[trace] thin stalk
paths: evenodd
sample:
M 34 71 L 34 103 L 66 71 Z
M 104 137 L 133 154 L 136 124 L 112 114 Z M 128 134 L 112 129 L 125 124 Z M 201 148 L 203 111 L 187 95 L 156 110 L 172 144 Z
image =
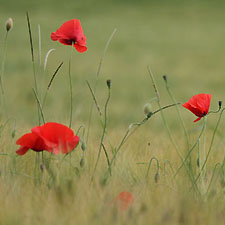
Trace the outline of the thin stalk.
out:
M 149 173 L 153 160 L 157 161 L 156 162 L 157 168 L 157 172 L 156 173 L 160 172 L 159 171 L 159 162 L 157 158 L 156 157 L 152 157 L 149 162 L 148 165 L 148 166 L 145 177 L 146 179 L 149 175 Z
M 102 66 L 104 59 L 106 53 L 110 43 L 113 37 L 116 32 L 117 29 L 114 29 L 112 33 L 106 43 L 101 57 L 100 60 L 99 65 L 97 71 L 95 83 L 94 88 L 94 94 L 96 91 L 98 81 Z M 87 144 L 88 144 L 90 129 L 92 117 L 94 102 L 92 102 L 88 121 L 87 135 L 86 140 L 87 140 Z
M 102 116 L 102 112 L 97 100 L 97 99 L 93 90 L 89 82 L 87 80 L 86 82 L 87 84 L 93 99 L 95 105 L 97 110 L 100 117 L 100 121 L 102 125 L 103 127 L 104 125 L 104 124 Z M 107 130 L 106 128 L 105 134 L 107 139 L 113 153 L 113 151 L 114 147 L 112 145 L 109 137 L 107 131 Z
M 209 184 L 206 192 L 206 195 L 208 195 L 208 193 L 213 182 L 213 181 L 217 167 L 220 166 L 221 168 L 221 164 L 219 163 L 218 163 L 214 166 L 212 176 Z
M 37 103 L 39 107 L 40 113 L 41 111 L 41 116 L 44 124 L 45 124 L 45 120 L 43 111 L 41 103 L 36 92 L 34 88 L 31 90 L 33 90 Z
M 142 122 L 134 123 L 130 124 L 123 137 L 112 158 L 110 162 L 110 166 L 111 168 L 114 161 L 115 160 L 117 155 L 121 149 L 123 145 L 127 140 L 139 127 L 147 122 L 152 116 L 156 114 L 162 110 L 164 110 L 171 107 L 175 106 L 176 105 L 173 104 L 165 106 L 160 109 L 157 110 L 150 114 L 141 121 Z M 134 128 L 133 132 L 130 132 L 130 130 L 135 126 L 137 127 L 135 128 Z
M 166 121 L 165 117 L 163 113 L 163 111 L 161 111 L 161 117 L 164 125 L 167 131 L 169 138 L 175 149 L 181 160 L 182 161 L 183 161 L 183 157 L 180 152 L 179 153 L 178 147 L 172 135 L 168 125 Z M 156 98 L 157 96 L 157 101 L 159 109 L 161 109 L 160 97 L 158 89 L 156 85 L 156 83 L 154 79 L 154 77 L 150 68 L 148 67 L 147 66 L 148 72 L 148 73 L 150 76 L 154 90 L 155 90 Z
M 34 84 L 36 93 L 38 94 L 37 85 L 36 75 L 35 70 L 35 62 L 34 57 L 33 42 L 31 28 L 29 16 L 28 12 L 26 13 L 27 19 L 28 28 L 29 34 L 30 45 L 31 51 L 31 55 L 33 68 Z
M 189 157 L 193 150 L 199 142 L 200 139 L 204 131 L 205 127 L 205 123 L 203 123 L 203 126 L 201 131 L 198 137 L 195 142 L 189 150 L 187 154 L 179 168 L 177 170 L 172 179 L 173 181 L 177 175 L 182 168 L 185 164 L 185 163 Z
M 107 160 L 107 162 L 109 169 L 110 177 L 112 174 L 111 173 L 111 169 L 110 162 L 107 151 L 103 143 L 102 142 L 102 146 Z
M 69 78 L 70 94 L 70 115 L 69 124 L 69 128 L 71 128 L 72 122 L 73 106 L 73 94 L 72 83 L 71 70 L 72 54 L 73 48 L 73 44 L 72 42 L 70 55 L 69 62 Z
M 3 47 L 4 45 L 3 50 L 3 56 L 1 66 L 0 81 L 1 90 L 3 98 L 3 103 L 5 102 L 4 99 L 4 86 L 3 82 L 4 84 L 3 80 L 5 65 L 6 55 L 7 49 L 7 45 L 8 31 L 7 31 L 5 35 L 4 42 Z
M 203 134 L 203 161 L 205 161 L 206 157 L 206 126 L 207 122 L 206 124 L 207 120 L 207 117 L 204 117 L 205 128 Z M 206 164 L 205 167 L 203 169 L 203 177 L 205 177 L 206 173 Z
M 189 150 L 190 144 L 189 135 L 188 133 L 183 119 L 179 108 L 177 104 L 176 107 L 176 109 L 179 119 L 184 131 L 186 138 L 188 148 Z M 163 76 L 166 86 L 166 89 L 170 97 L 173 102 L 173 103 L 177 103 L 176 99 L 170 88 L 169 84 L 168 83 L 166 75 Z
M 101 151 L 101 150 L 103 143 L 106 129 L 107 125 L 107 108 L 110 98 L 111 94 L 110 93 L 110 86 L 108 89 L 108 96 L 105 104 L 104 111 L 104 125 L 102 135 L 100 144 L 97 158 L 95 165 L 94 170 L 92 177 L 92 181 L 94 177 L 94 175 L 95 173 L 99 162 Z M 108 166 L 109 169 L 111 175 L 111 165 L 109 165 L 109 168 Z
M 184 160 L 184 159 L 181 153 L 180 152 L 178 147 L 173 137 L 168 125 L 165 117 L 163 111 L 161 111 L 161 117 L 164 125 L 167 131 L 169 138 L 175 149 L 179 157 L 183 164 Z M 154 90 L 158 101 L 157 101 L 159 109 L 161 109 L 160 97 L 158 89 L 155 82 L 154 77 L 150 68 L 148 67 L 147 66 L 149 76 L 150 76 Z M 195 186 L 195 187 L 197 191 L 197 188 L 195 184 L 193 183 L 194 179 L 194 177 L 191 169 L 184 163 L 185 169 L 186 169 L 191 181 L 193 186 Z
M 39 49 L 38 54 L 39 58 L 38 56 L 39 60 L 39 66 L 41 66 L 41 32 L 40 25 L 38 25 L 38 51 Z
M 45 93 L 43 100 L 43 105 L 42 103 L 43 107 L 44 107 L 48 92 L 52 84 L 52 83 L 61 67 L 62 67 L 63 63 L 62 61 L 55 71 L 51 78 L 49 82 L 46 90 Z
M 225 108 L 223 108 L 220 113 L 216 126 L 213 133 L 209 149 L 206 156 L 205 160 L 201 168 L 201 170 L 203 170 L 206 164 L 212 149 L 213 144 L 216 132 L 218 128 L 219 124 L 221 120 L 222 115 L 225 109 Z M 200 173 L 199 173 L 195 180 L 196 183 L 201 175 Z
M 166 160 L 163 165 L 164 171 L 164 177 L 166 174 L 166 165 L 168 164 L 170 166 L 172 173 L 174 173 L 174 169 L 170 161 L 168 160 Z

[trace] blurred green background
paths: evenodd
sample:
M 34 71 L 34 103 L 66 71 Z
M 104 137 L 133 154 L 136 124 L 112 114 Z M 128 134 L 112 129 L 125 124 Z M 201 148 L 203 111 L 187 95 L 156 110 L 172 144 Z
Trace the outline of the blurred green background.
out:
M 47 51 L 52 48 L 56 49 L 49 57 L 47 68 L 45 88 L 60 61 L 64 63 L 53 84 L 48 96 L 47 103 L 44 110 L 47 121 L 56 121 L 67 123 L 69 119 L 69 100 L 68 59 L 70 52 L 70 47 L 51 41 L 50 34 L 58 28 L 64 22 L 73 18 L 80 18 L 87 39 L 88 51 L 82 54 L 74 50 L 72 71 L 74 95 L 74 115 L 73 126 L 77 127 L 81 124 L 87 124 L 92 98 L 86 84 L 87 79 L 94 85 L 97 68 L 106 42 L 113 30 L 117 27 L 117 31 L 111 43 L 104 59 L 96 94 L 99 103 L 103 108 L 107 95 L 107 87 L 105 82 L 108 78 L 112 80 L 112 94 L 109 107 L 109 127 L 127 126 L 132 122 L 137 122 L 144 117 L 143 106 L 155 95 L 147 71 L 147 64 L 151 67 L 159 88 L 163 105 L 171 103 L 165 89 L 162 75 L 167 74 L 170 85 L 178 101 L 185 102 L 193 95 L 203 92 L 212 94 L 212 109 L 217 108 L 217 100 L 224 100 L 225 66 L 225 16 L 224 12 L 225 6 L 224 1 L 174 1 L 147 1 L 140 0 L 122 1 L 118 0 L 102 1 L 91 0 L 85 1 L 59 0 L 20 1 L 10 0 L 6 1 L 0 0 L 0 57 L 2 58 L 3 41 L 5 33 L 5 22 L 9 17 L 13 17 L 14 25 L 8 36 L 8 47 L 4 80 L 7 102 L 8 116 L 16 118 L 19 125 L 37 125 L 36 104 L 32 90 L 33 84 L 33 76 L 28 32 L 26 18 L 26 11 L 29 11 L 34 42 L 36 66 L 37 70 L 42 72 L 44 58 Z M 42 60 L 42 67 L 40 68 L 38 62 L 38 27 L 39 23 L 41 28 Z M 171 126 L 175 128 L 177 115 L 174 110 L 168 110 L 167 115 Z M 182 111 L 190 127 L 194 126 L 193 121 L 196 117 L 186 110 Z M 150 126 L 156 128 L 159 126 L 158 119 L 154 119 Z M 99 118 L 94 107 L 93 120 L 98 122 Z M 43 72 L 38 74 L 39 86 L 43 77 Z

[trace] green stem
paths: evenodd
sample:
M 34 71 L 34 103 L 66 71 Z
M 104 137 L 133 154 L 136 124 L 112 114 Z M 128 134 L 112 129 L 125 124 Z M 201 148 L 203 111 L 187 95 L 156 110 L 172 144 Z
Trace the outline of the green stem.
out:
M 73 48 L 73 44 L 72 42 L 70 55 L 69 62 L 69 78 L 70 94 L 70 115 L 69 126 L 71 129 L 72 122 L 73 106 L 73 93 L 72 84 L 71 69 L 72 54 Z
M 182 168 L 185 164 L 185 163 L 189 157 L 193 150 L 199 142 L 200 139 L 204 131 L 205 125 L 205 123 L 203 123 L 203 126 L 201 131 L 197 139 L 190 149 L 189 150 L 187 154 L 179 168 L 177 170 L 172 179 L 173 181 L 177 175 Z
M 215 128 L 213 133 L 209 149 L 206 156 L 205 160 L 201 168 L 202 171 L 206 165 L 208 159 L 211 151 L 212 149 L 213 144 L 216 132 L 218 128 L 219 124 L 221 120 L 222 115 L 225 109 L 225 108 L 223 108 L 220 113 L 220 115 Z M 197 181 L 201 175 L 200 173 L 199 173 L 195 180 L 196 183 Z
M 94 177 L 94 175 L 95 173 L 99 162 L 101 151 L 101 150 L 103 143 L 106 129 L 107 125 L 107 108 L 110 98 L 110 88 L 108 88 L 108 96 L 105 104 L 104 117 L 104 124 L 103 131 L 100 144 L 97 158 L 95 165 L 94 170 L 92 177 L 92 181 Z M 111 175 L 111 165 L 107 165 L 110 167 L 108 167 Z
M 159 162 L 157 158 L 156 157 L 152 157 L 149 162 L 148 168 L 146 173 L 146 177 L 145 175 L 146 179 L 149 175 L 149 173 L 152 163 L 152 161 L 155 160 L 157 165 L 157 172 L 156 173 L 160 172 L 159 171 Z
M 161 108 L 150 114 L 146 117 L 140 122 L 138 123 L 134 123 L 130 124 L 123 137 L 121 141 L 112 158 L 110 162 L 110 166 L 111 168 L 114 161 L 116 158 L 116 157 L 123 145 L 128 139 L 140 126 L 144 124 L 154 115 L 161 111 L 174 106 L 176 104 L 170 104 L 172 105 L 168 105 Z M 134 132 L 130 132 L 130 131 L 134 125 L 135 126 L 137 127 L 132 131 Z
M 190 146 L 190 142 L 188 133 L 183 119 L 181 115 L 180 109 L 179 109 L 178 105 L 176 105 L 176 109 L 179 119 L 184 131 L 186 138 L 188 148 L 188 150 Z M 164 79 L 165 81 L 167 91 L 170 97 L 173 102 L 173 103 L 177 103 L 176 99 L 171 90 L 170 89 L 169 85 L 168 84 L 167 79 Z
M 5 102 L 4 99 L 4 87 L 3 82 L 4 84 L 3 80 L 5 65 L 6 56 L 7 48 L 7 42 L 8 32 L 6 32 L 4 40 L 3 49 L 3 55 L 1 67 L 0 80 L 1 91 L 2 93 L 3 98 L 3 102 Z

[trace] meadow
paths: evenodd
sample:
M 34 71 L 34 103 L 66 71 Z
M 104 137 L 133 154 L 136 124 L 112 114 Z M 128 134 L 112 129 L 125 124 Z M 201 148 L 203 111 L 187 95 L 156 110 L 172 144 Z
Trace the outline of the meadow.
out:
M 212 94 L 210 112 L 218 110 L 218 101 L 225 102 L 224 92 L 225 18 L 225 3 L 219 0 L 213 1 L 151 1 L 117 0 L 57 1 L 30 1 L 0 0 L 0 59 L 1 77 L 5 45 L 4 39 L 6 32 L 5 23 L 10 16 L 13 20 L 13 26 L 8 32 L 3 81 L 5 103 L 1 95 L 0 123 L 0 225 L 51 224 L 57 225 L 68 224 L 155 224 L 205 224 L 225 224 L 225 210 L 224 127 L 223 103 L 218 113 L 211 113 L 194 124 L 196 116 L 179 104 L 154 114 L 146 121 L 147 116 L 144 112 L 144 106 L 151 101 L 152 113 L 167 105 L 186 102 L 193 96 L 200 93 Z M 29 13 L 33 44 L 38 97 L 42 101 L 49 82 L 60 63 L 63 62 L 52 83 L 47 95 L 43 110 L 45 122 L 57 122 L 69 126 L 70 114 L 70 102 L 69 63 L 71 53 L 71 72 L 73 91 L 73 118 L 71 128 L 80 138 L 80 144 L 68 155 L 59 154 L 55 155 L 45 151 L 43 155 L 31 150 L 23 156 L 17 155 L 18 146 L 15 141 L 36 126 L 44 122 L 32 88 L 35 88 L 32 59 L 26 13 Z M 68 46 L 52 41 L 50 37 L 62 24 L 71 19 L 80 19 L 87 41 L 87 52 L 80 53 Z M 126 210 L 122 209 L 117 197 L 123 191 L 131 193 L 134 199 Z M 90 84 L 102 113 L 101 117 L 86 81 Z M 46 54 L 50 49 L 55 49 L 49 54 L 45 72 L 44 67 Z M 97 168 L 96 163 L 100 147 L 101 152 Z M 110 89 L 107 84 L 107 80 L 111 80 Z M 158 100 L 155 85 L 159 93 Z M 111 97 L 107 103 L 109 91 Z M 207 157 L 207 163 L 202 167 Z M 162 79 L 165 74 L 167 80 Z

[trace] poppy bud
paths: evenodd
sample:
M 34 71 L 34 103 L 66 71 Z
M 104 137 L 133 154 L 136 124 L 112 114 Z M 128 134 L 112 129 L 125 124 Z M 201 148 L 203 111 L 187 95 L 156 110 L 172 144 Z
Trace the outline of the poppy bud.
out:
M 109 78 L 106 82 L 109 89 L 111 88 L 111 80 Z
M 154 177 L 155 183 L 158 183 L 159 177 L 159 173 L 157 172 Z
M 85 151 L 86 149 L 86 145 L 84 141 L 82 141 L 81 147 L 82 151 Z
M 152 112 L 152 107 L 150 103 L 148 103 L 144 105 L 144 114 L 149 117 L 150 117 L 150 116 Z
M 9 18 L 6 22 L 6 26 L 5 24 L 6 28 L 7 33 L 13 26 L 13 22 L 12 18 Z
M 222 106 L 222 101 L 218 101 L 219 108 L 223 107 Z
M 163 75 L 163 78 L 166 83 L 167 81 L 167 75 Z
M 84 158 L 81 158 L 80 162 L 80 166 L 82 169 L 85 165 L 85 161 Z
M 12 135 L 11 133 L 12 138 L 14 138 L 16 133 L 16 132 L 15 128 L 12 132 Z
M 196 163 L 198 168 L 199 166 L 200 168 L 200 162 L 198 157 Z

